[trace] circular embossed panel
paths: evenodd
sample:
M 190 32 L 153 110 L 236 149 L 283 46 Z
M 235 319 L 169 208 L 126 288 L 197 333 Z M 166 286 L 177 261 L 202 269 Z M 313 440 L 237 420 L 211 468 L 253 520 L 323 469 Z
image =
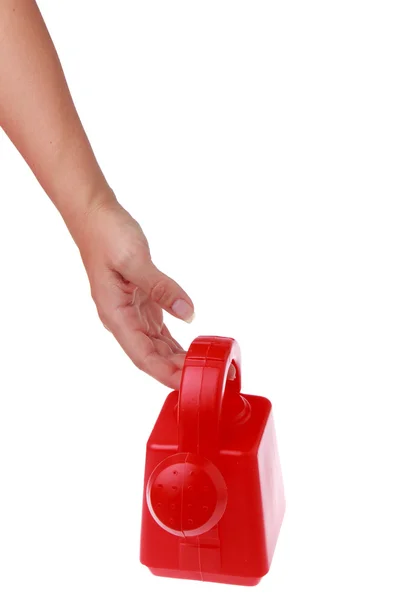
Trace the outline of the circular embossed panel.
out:
M 211 461 L 196 455 L 187 453 L 178 453 L 164 460 L 155 468 L 149 479 L 147 490 L 147 503 L 152 516 L 162 528 L 177 536 L 187 537 L 200 535 L 208 531 L 218 523 L 225 511 L 227 500 L 227 491 L 225 482 L 220 472 Z

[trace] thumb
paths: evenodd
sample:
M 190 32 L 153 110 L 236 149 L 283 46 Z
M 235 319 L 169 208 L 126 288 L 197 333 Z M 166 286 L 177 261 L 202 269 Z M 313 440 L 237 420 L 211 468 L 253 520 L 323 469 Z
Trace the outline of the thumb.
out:
M 139 286 L 154 302 L 158 304 L 165 310 L 174 316 L 183 320 L 189 323 L 193 321 L 195 315 L 193 302 L 183 289 L 172 279 L 157 269 L 150 259 L 136 268 L 130 279 L 133 283 Z

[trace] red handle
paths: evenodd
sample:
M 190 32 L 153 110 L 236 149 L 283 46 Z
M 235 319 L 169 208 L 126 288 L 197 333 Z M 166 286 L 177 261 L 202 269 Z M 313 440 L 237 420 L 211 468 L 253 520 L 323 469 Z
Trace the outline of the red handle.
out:
M 211 458 L 219 450 L 219 428 L 223 398 L 232 395 L 238 399 L 241 387 L 240 350 L 235 339 L 211 336 L 203 336 L 195 339 L 191 345 L 187 354 L 183 370 L 179 395 L 178 416 L 179 442 L 179 452 L 188 452 Z M 229 367 L 233 361 L 236 371 L 236 375 L 233 381 L 227 380 Z

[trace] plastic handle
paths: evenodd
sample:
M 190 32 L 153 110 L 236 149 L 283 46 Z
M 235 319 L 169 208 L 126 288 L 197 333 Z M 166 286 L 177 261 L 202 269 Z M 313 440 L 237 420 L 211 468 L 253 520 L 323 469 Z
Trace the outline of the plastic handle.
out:
M 191 345 L 187 354 L 183 370 L 179 395 L 178 414 L 178 427 L 179 451 L 192 453 L 210 458 L 218 452 L 219 446 L 219 431 L 222 403 L 224 397 L 239 397 L 241 386 L 241 365 L 240 350 L 236 341 L 231 338 L 205 336 L 196 338 Z M 236 371 L 235 379 L 231 381 L 227 379 L 229 368 L 233 361 Z

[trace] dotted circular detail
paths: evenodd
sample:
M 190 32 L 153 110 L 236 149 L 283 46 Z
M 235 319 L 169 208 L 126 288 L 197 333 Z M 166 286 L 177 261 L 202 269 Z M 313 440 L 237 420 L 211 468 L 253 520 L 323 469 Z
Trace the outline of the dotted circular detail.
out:
M 214 464 L 209 460 L 190 453 L 178 453 L 162 461 L 154 470 L 149 479 L 147 487 L 147 503 L 151 514 L 160 527 L 177 536 L 186 537 L 201 535 L 214 527 L 222 517 L 225 511 L 227 500 L 227 490 L 225 482 L 220 472 Z

